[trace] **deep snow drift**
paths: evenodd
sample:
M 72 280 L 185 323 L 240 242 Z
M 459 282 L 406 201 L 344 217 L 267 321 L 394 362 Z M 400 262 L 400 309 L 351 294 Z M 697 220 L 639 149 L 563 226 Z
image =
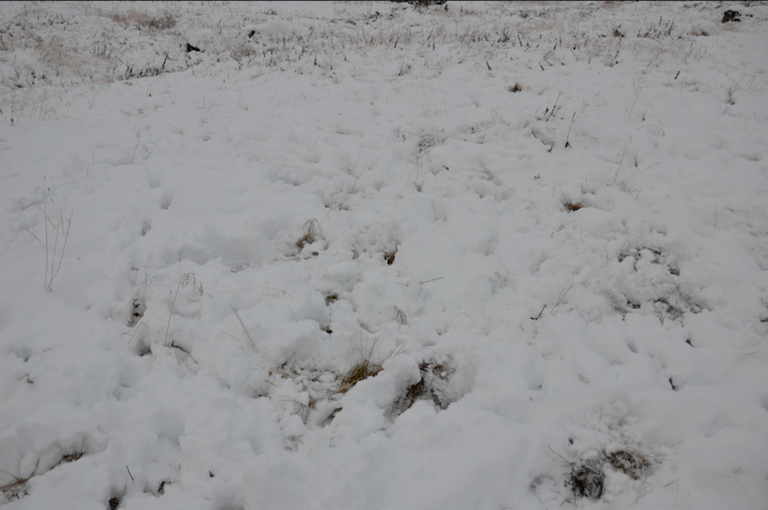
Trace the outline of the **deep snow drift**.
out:
M 0 7 L 0 245 L 2 250 L 0 314 L 0 504 L 9 509 L 562 509 L 768 508 L 768 57 L 768 5 L 740 6 L 741 22 L 720 23 L 727 6 L 712 2 L 459 3 L 419 9 L 405 3 L 58 3 L 3 3 Z

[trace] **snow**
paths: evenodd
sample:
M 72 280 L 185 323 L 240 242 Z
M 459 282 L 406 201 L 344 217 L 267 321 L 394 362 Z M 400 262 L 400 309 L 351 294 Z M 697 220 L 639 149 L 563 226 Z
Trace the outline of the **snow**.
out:
M 564 509 L 767 508 L 768 474 L 768 91 L 768 6 L 753 2 L 740 23 L 721 23 L 724 6 L 706 2 L 456 2 L 420 9 L 401 2 L 13 3 L 0 8 L 0 251 L 0 483 L 3 508 L 212 509 Z

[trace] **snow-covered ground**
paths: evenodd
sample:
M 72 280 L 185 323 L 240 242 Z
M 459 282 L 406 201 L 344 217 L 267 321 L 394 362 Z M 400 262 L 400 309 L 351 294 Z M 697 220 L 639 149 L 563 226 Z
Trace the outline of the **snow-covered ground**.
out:
M 738 22 L 720 23 L 729 5 L 713 2 L 450 3 L 420 10 L 406 3 L 247 3 L 5 2 L 0 5 L 0 282 L 0 504 L 10 509 L 600 509 L 768 509 L 768 5 L 752 2 Z

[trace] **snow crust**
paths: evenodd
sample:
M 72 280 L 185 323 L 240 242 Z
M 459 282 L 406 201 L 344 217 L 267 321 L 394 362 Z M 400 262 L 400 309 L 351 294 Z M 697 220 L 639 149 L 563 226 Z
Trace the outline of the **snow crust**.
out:
M 10 510 L 53 508 L 104 509 L 672 509 L 768 508 L 768 105 L 768 7 L 755 2 L 740 23 L 722 24 L 723 6 L 713 2 L 459 2 L 419 9 L 404 3 L 13 2 L 0 8 L 0 251 L 0 505 Z M 579 493 L 581 471 L 600 477 L 600 493 Z M 351 379 L 363 362 L 368 378 Z

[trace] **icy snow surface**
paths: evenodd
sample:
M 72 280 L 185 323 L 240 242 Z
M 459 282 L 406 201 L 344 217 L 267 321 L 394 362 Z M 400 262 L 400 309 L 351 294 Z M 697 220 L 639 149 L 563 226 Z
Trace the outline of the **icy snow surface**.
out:
M 715 2 L 450 3 L 426 8 L 391 2 L 315 3 L 3 3 L 0 7 L 0 282 L 0 502 L 6 509 L 627 509 L 768 509 L 768 5 L 754 2 L 741 22 L 722 24 L 723 6 Z

